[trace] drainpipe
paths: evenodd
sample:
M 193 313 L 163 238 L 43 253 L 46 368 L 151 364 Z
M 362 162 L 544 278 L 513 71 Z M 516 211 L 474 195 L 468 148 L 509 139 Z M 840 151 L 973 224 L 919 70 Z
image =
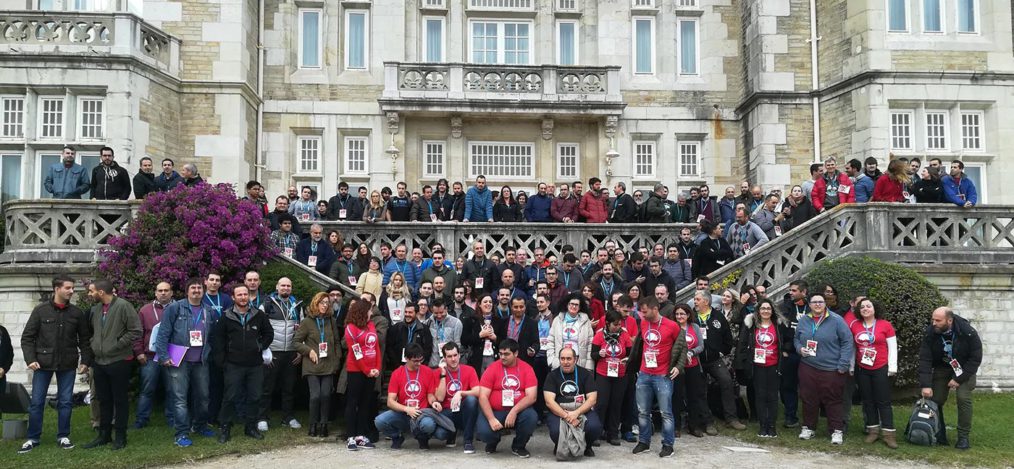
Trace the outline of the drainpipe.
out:
M 257 110 L 255 156 L 255 180 L 261 181 L 262 170 L 266 168 L 262 150 L 263 146 L 263 114 L 264 58 L 264 16 L 265 0 L 259 0 L 257 50 L 258 50 L 257 95 L 258 101 Z
M 820 110 L 819 97 L 815 94 L 819 89 L 818 45 L 821 38 L 817 36 L 816 0 L 809 0 L 810 30 L 810 39 L 809 39 L 811 51 L 811 89 L 814 94 L 812 98 L 814 162 L 819 164 L 822 160 L 821 153 L 820 118 Z

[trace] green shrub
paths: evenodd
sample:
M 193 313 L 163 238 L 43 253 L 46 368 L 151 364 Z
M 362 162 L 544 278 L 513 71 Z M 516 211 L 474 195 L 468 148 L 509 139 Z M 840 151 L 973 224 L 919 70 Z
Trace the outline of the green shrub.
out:
M 327 290 L 314 280 L 313 280 L 304 272 L 298 268 L 284 261 L 275 259 L 270 259 L 263 267 L 259 269 L 261 280 L 261 291 L 268 294 L 274 292 L 278 279 L 283 277 L 287 277 L 292 281 L 293 287 L 293 293 L 298 300 L 308 303 L 316 293 Z
M 937 287 L 920 274 L 908 268 L 869 257 L 849 257 L 820 263 L 806 278 L 812 293 L 820 284 L 831 284 L 839 291 L 840 303 L 864 294 L 880 305 L 882 315 L 891 322 L 896 331 L 899 349 L 898 372 L 895 384 L 898 388 L 917 385 L 918 354 L 921 341 L 933 310 L 948 303 L 947 299 L 942 296 Z

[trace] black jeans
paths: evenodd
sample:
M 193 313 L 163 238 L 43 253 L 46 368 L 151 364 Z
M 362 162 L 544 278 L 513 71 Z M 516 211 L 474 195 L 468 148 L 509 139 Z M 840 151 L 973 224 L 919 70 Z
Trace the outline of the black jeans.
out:
M 320 424 L 329 422 L 331 398 L 334 380 L 334 375 L 306 375 L 309 387 L 309 419 L 311 424 Z
M 709 363 L 702 363 L 701 367 L 704 373 L 715 379 L 720 388 L 723 410 L 724 414 L 723 418 L 726 422 L 738 420 L 736 401 L 736 397 L 734 393 L 734 384 L 730 372 L 721 359 L 717 359 Z
M 786 357 L 781 357 L 780 362 L 781 377 L 780 388 L 781 400 L 785 410 L 784 415 L 786 423 L 798 422 L 798 415 L 799 397 L 798 386 L 799 382 L 798 377 L 798 371 L 800 360 L 800 356 L 795 353 L 791 353 Z
M 625 377 L 625 386 L 624 396 L 622 404 L 621 423 L 621 434 L 632 430 L 634 426 L 638 425 L 638 411 L 636 401 L 636 380 L 637 374 L 634 370 L 630 370 Z
M 855 373 L 855 379 L 860 387 L 864 416 L 867 427 L 881 426 L 884 430 L 894 430 L 894 423 L 891 396 L 891 384 L 889 379 L 887 365 L 875 370 L 869 370 L 858 366 Z
M 208 406 L 210 418 L 217 418 L 220 414 L 225 392 L 224 368 L 210 362 L 208 363 L 209 381 L 209 402 Z
M 777 418 L 778 410 L 778 398 L 780 383 L 780 378 L 777 364 L 774 366 L 761 366 L 753 365 L 753 378 L 752 382 L 755 395 L 755 403 L 756 413 L 760 426 L 761 431 L 774 429 Z
M 598 395 L 595 411 L 604 421 L 604 432 L 607 438 L 616 438 L 619 434 L 619 429 L 621 421 L 626 388 L 628 385 L 628 379 L 626 376 L 613 378 L 596 374 L 596 384 Z
M 547 358 L 544 356 L 540 357 L 536 357 L 532 363 L 534 372 L 537 378 L 538 384 L 538 392 L 536 392 L 537 398 L 534 408 L 540 420 L 544 419 L 548 412 L 545 402 L 543 392 L 541 391 L 547 375 L 550 370 L 548 367 Z
M 345 419 L 346 430 L 349 437 L 364 436 L 372 431 L 371 426 L 375 413 L 369 411 L 373 405 L 370 401 L 376 401 L 375 392 L 376 378 L 371 378 L 361 372 L 348 372 L 347 377 Z
M 132 362 L 126 361 L 119 361 L 106 365 L 93 365 L 93 377 L 95 384 L 97 397 L 100 407 L 100 430 L 108 432 L 112 430 L 114 421 L 117 433 L 125 432 L 129 418 L 129 398 L 128 394 L 129 382 L 132 372 Z
M 673 389 L 673 412 L 675 417 L 686 411 L 688 417 L 687 426 L 689 430 L 702 429 L 712 422 L 711 414 L 708 408 L 707 389 L 707 381 L 701 365 L 685 368 L 683 373 L 678 376 Z M 676 417 L 677 424 L 681 424 L 680 417 Z
M 264 369 L 263 365 L 244 366 L 226 363 L 224 367 L 224 374 L 223 378 L 225 391 L 218 418 L 220 425 L 224 427 L 230 427 L 237 414 L 241 415 L 244 420 L 244 424 L 248 427 L 255 425 L 262 392 L 263 392 Z
M 291 364 L 298 354 L 294 351 L 288 352 L 273 352 L 273 361 L 272 366 L 266 367 L 264 379 L 263 393 L 260 402 L 260 420 L 268 421 L 272 402 L 272 397 L 276 388 L 280 387 L 281 399 L 282 421 L 287 422 L 294 418 L 294 397 L 295 386 L 299 376 L 299 365 Z

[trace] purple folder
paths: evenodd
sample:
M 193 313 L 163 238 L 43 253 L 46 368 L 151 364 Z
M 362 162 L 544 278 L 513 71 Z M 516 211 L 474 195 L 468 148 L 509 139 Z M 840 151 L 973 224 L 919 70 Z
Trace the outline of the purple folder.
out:
M 172 367 L 179 367 L 182 362 L 185 355 L 189 349 L 189 347 L 169 343 L 167 348 L 167 352 L 171 361 Z M 155 360 L 160 363 L 165 360 L 156 355 Z

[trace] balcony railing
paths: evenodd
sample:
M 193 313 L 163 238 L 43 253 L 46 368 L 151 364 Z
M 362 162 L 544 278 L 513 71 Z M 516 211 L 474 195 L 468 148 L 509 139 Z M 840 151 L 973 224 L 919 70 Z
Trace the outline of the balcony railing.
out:
M 19 58 L 28 58 L 32 56 L 77 55 L 85 57 L 129 56 L 172 76 L 178 76 L 180 40 L 162 31 L 130 13 L 0 11 L 0 43 L 8 46 L 18 53 Z
M 535 10 L 536 0 L 468 0 L 468 9 L 476 11 L 498 11 L 521 12 L 532 12 Z
M 385 89 L 381 102 L 387 107 L 398 107 L 399 103 L 420 103 L 425 107 L 452 107 L 457 106 L 510 104 L 524 102 L 528 106 L 541 104 L 548 107 L 567 106 L 606 109 L 608 113 L 619 112 L 624 104 L 619 89 L 618 67 L 597 67 L 540 65 L 536 66 L 447 63 L 413 63 L 385 62 Z

